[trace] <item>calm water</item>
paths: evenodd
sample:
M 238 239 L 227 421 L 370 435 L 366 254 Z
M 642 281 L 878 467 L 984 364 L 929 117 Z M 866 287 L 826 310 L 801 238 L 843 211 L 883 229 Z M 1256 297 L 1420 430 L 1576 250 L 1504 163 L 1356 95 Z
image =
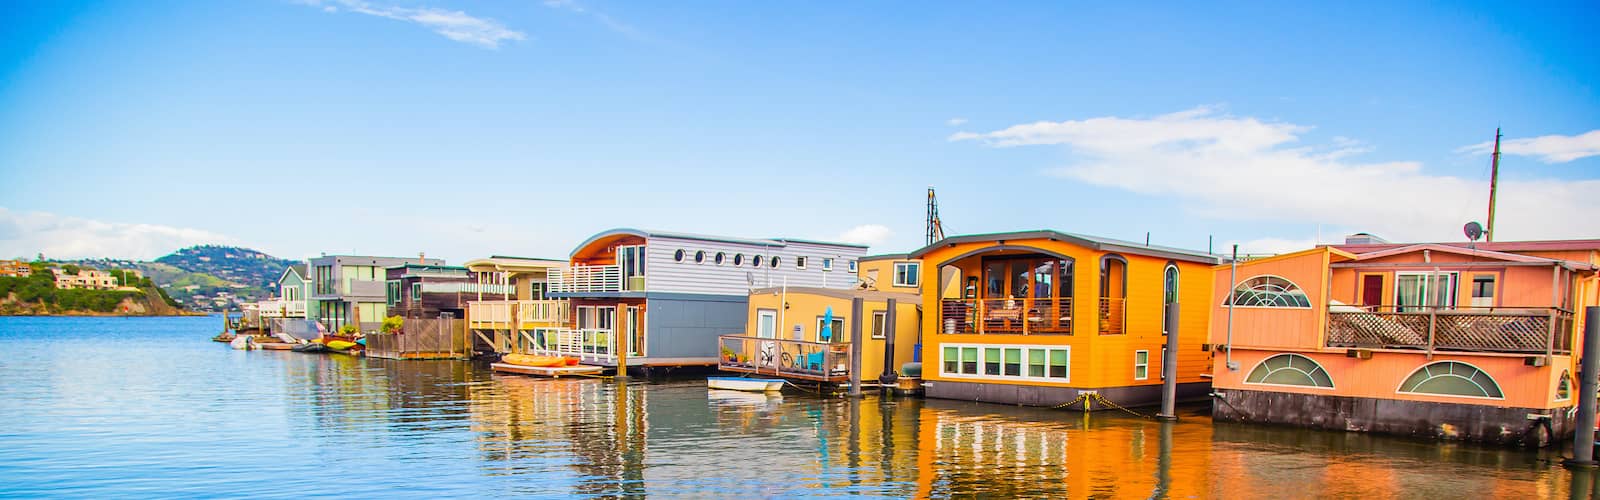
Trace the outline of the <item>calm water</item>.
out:
M 551 497 L 623 495 L 781 497 L 851 494 L 872 497 L 914 497 L 982 493 L 998 496 L 1101 497 L 1310 497 L 1547 498 L 1568 496 L 1570 474 L 1554 463 L 1556 452 L 1524 452 L 1333 433 L 1212 423 L 1194 410 L 1175 425 L 1108 413 L 1093 414 L 940 401 L 820 398 L 794 392 L 775 397 L 737 393 L 710 393 L 697 381 L 619 384 L 591 379 L 553 381 L 491 374 L 484 366 L 458 362 L 404 362 L 285 352 L 237 351 L 207 340 L 221 325 L 215 318 L 0 318 L 0 496 L 64 496 L 103 497 L 377 495 L 433 496 L 508 495 Z

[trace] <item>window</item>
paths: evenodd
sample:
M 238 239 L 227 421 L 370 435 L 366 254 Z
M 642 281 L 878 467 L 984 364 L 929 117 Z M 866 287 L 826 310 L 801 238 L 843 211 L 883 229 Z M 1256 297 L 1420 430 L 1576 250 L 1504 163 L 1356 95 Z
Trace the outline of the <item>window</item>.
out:
M 797 269 L 806 269 L 807 257 L 803 256 L 797 256 L 795 259 Z
M 1568 371 L 1563 370 L 1557 384 L 1555 396 L 1555 400 L 1560 401 L 1570 400 L 1571 396 L 1571 389 L 1572 379 Z
M 753 267 L 761 267 L 763 260 L 763 256 L 758 254 L 753 257 L 752 262 Z
M 1397 312 L 1413 311 L 1430 306 L 1452 308 L 1456 305 L 1457 289 L 1457 272 L 1397 272 L 1395 286 L 1395 303 Z
M 705 253 L 702 249 L 701 251 L 696 251 L 694 255 L 694 261 L 697 263 L 703 263 L 705 258 Z
M 914 262 L 898 262 L 894 264 L 894 280 L 893 285 L 900 287 L 915 287 L 919 286 L 920 280 L 920 263 Z
M 1170 325 L 1167 313 L 1169 306 L 1178 302 L 1179 271 L 1176 265 L 1170 263 L 1166 266 L 1164 275 L 1162 320 L 1163 335 L 1169 334 Z
M 1277 276 L 1265 275 L 1250 278 L 1239 283 L 1234 289 L 1229 298 L 1224 301 L 1223 305 L 1233 305 L 1239 307 L 1300 308 L 1310 308 L 1310 302 L 1305 293 L 1293 282 Z
M 717 252 L 714 256 L 713 260 L 714 264 L 720 265 L 724 262 L 725 256 L 725 252 Z
M 848 272 L 854 273 L 858 272 L 858 265 L 857 261 L 853 260 L 849 260 L 847 265 L 848 267 Z
M 422 283 L 418 282 L 412 284 L 411 289 L 411 299 L 414 301 L 421 299 Z
M 831 323 L 824 323 L 824 316 L 817 316 L 816 342 L 849 343 L 848 335 L 844 330 L 844 317 L 834 316 Z M 828 331 L 826 335 L 824 333 L 824 326 L 827 326 Z
M 1397 392 L 1406 393 L 1501 399 L 1503 395 L 1497 383 L 1489 374 L 1467 363 L 1452 361 L 1442 361 L 1423 366 L 1414 372 L 1403 381 Z
M 875 339 L 886 339 L 886 311 L 874 311 L 872 318 L 872 326 L 871 337 Z
M 1070 347 L 1011 345 L 983 345 L 979 346 L 947 344 L 941 346 L 942 357 L 940 366 L 943 374 L 963 378 L 974 378 L 998 380 L 1029 380 L 1067 382 L 1070 374 Z
M 616 252 L 618 261 L 624 283 L 628 283 L 635 278 L 644 276 L 645 272 L 645 248 L 641 245 L 631 245 L 619 247 Z
M 1471 306 L 1476 307 L 1492 307 L 1494 304 L 1496 276 L 1492 275 L 1480 275 L 1473 276 L 1471 286 Z
M 821 258 L 821 266 L 823 271 L 831 271 L 833 267 L 833 258 Z
M 774 256 L 770 258 L 769 264 L 771 268 L 779 268 L 781 261 L 781 257 L 777 256 Z
M 733 258 L 732 264 L 735 266 L 739 266 L 743 264 L 744 256 L 740 253 L 736 253 Z
M 401 300 L 400 281 L 390 281 L 387 283 L 386 304 L 390 306 L 396 306 Z
M 1305 356 L 1285 353 L 1269 357 L 1257 364 L 1246 377 L 1245 383 L 1252 384 L 1295 386 L 1311 387 L 1332 389 L 1334 386 L 1329 375 L 1320 364 Z
M 1149 351 L 1145 350 L 1137 350 L 1134 354 L 1134 380 L 1146 380 L 1148 377 Z
M 678 262 L 682 262 L 684 260 L 686 252 L 682 249 L 679 249 L 674 252 L 674 261 Z

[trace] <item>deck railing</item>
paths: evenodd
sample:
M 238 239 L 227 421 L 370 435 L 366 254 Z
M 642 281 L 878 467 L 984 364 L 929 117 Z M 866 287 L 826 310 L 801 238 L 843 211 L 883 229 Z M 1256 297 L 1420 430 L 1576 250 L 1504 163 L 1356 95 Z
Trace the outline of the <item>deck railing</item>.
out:
M 837 382 L 848 380 L 851 363 L 849 343 L 828 343 L 756 337 L 736 334 L 719 336 L 719 370 L 758 374 L 818 381 Z
M 455 282 L 422 282 L 421 293 L 455 293 L 475 295 L 481 293 L 486 296 L 491 295 L 499 296 L 514 295 L 515 291 L 514 286 L 502 284 L 455 281 Z
M 605 364 L 615 364 L 616 358 L 614 330 L 595 329 L 536 328 L 528 332 L 520 332 L 518 342 L 519 350 L 527 354 L 546 356 L 565 356 L 577 358 L 586 362 L 595 362 Z
M 262 318 L 302 318 L 306 316 L 306 305 L 305 301 L 297 300 L 288 300 L 277 299 L 273 300 L 259 301 L 257 307 L 258 314 Z
M 469 301 L 467 311 L 469 327 L 487 329 L 504 329 L 523 328 L 535 325 L 554 325 L 568 321 L 570 308 L 569 302 L 564 300 L 485 300 L 483 301 Z M 512 319 L 517 318 L 518 323 L 513 326 Z
M 471 356 L 471 343 L 462 322 L 454 318 L 420 319 L 405 319 L 400 333 L 376 333 L 367 335 L 365 354 L 371 357 L 393 359 L 465 359 Z
M 1072 298 L 1044 298 L 994 299 L 944 299 L 941 306 L 941 328 L 944 333 L 1026 335 L 1046 334 L 1051 335 L 1071 335 L 1073 322 L 1072 309 Z
M 1104 335 L 1115 335 L 1125 333 L 1126 311 L 1124 298 L 1103 298 L 1099 299 L 1098 317 L 1099 321 L 1099 334 Z
M 623 291 L 623 282 L 619 266 L 613 265 L 604 265 L 600 266 L 573 266 L 562 268 L 552 268 L 547 271 L 547 286 L 549 291 L 553 293 L 584 293 L 617 292 Z
M 1328 316 L 1326 345 L 1332 347 L 1423 349 L 1431 352 L 1435 350 L 1553 354 L 1570 354 L 1574 319 L 1570 311 L 1554 308 L 1458 308 L 1408 307 L 1405 312 L 1329 311 Z M 1393 307 L 1381 306 L 1374 309 L 1380 311 L 1395 311 Z

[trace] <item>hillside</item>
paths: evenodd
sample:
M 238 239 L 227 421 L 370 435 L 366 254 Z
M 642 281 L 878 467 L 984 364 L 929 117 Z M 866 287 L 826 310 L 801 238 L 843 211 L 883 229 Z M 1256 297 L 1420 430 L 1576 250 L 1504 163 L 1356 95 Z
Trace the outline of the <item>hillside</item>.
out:
M 108 268 L 118 277 L 118 284 L 130 287 L 116 290 L 57 289 L 49 263 L 35 263 L 33 275 L 26 277 L 0 276 L 0 315 L 170 315 L 183 313 L 170 298 L 148 278 L 135 278 L 130 274 L 125 282 L 115 269 Z
M 253 249 L 213 245 L 201 245 L 182 249 L 150 262 L 141 263 L 137 266 L 181 304 L 195 310 L 216 310 L 233 307 L 233 303 L 260 300 L 270 296 L 282 271 L 296 261 L 275 257 Z

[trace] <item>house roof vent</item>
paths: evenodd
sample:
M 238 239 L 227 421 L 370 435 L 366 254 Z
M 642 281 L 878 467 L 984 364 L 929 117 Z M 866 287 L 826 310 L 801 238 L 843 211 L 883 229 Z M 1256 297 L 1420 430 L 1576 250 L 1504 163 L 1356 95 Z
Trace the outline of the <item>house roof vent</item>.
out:
M 1345 240 L 1345 244 L 1349 245 L 1370 244 L 1379 244 L 1390 243 L 1386 240 L 1373 234 L 1362 232 L 1346 236 Z

